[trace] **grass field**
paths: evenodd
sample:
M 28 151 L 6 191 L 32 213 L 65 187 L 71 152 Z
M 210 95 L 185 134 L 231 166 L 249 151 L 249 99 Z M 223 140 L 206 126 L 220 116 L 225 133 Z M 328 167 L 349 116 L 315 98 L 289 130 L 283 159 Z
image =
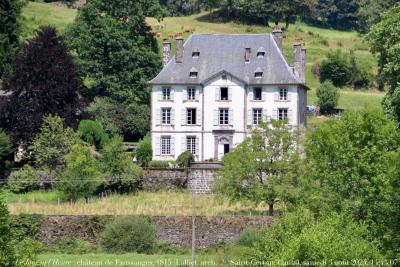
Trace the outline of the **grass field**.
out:
M 10 212 L 14 214 L 31 213 L 50 215 L 141 215 L 164 216 L 188 216 L 192 215 L 191 196 L 190 192 L 159 192 L 155 193 L 145 192 L 140 192 L 134 195 L 112 195 L 108 197 L 99 199 L 95 198 L 91 199 L 89 204 L 85 204 L 83 200 L 77 202 L 73 204 L 66 202 L 62 202 L 59 196 L 56 192 L 34 192 L 26 194 L 15 195 L 10 193 L 6 194 L 6 198 Z M 252 203 L 240 202 L 232 203 L 222 196 L 218 195 L 199 195 L 196 197 L 197 215 L 202 216 L 248 215 L 249 216 L 266 215 L 267 206 L 261 204 L 256 206 Z
M 296 37 L 303 41 L 307 48 L 307 84 L 312 89 L 308 94 L 308 104 L 316 104 L 315 90 L 319 85 L 318 79 L 312 75 L 311 68 L 314 63 L 323 60 L 329 50 L 340 49 L 346 52 L 353 49 L 359 63 L 368 68 L 377 71 L 376 60 L 368 50 L 368 46 L 363 41 L 362 37 L 353 31 L 340 31 L 315 27 L 301 23 L 291 24 L 284 35 L 284 53 L 289 62 L 292 62 L 293 56 L 292 44 Z M 190 29 L 197 33 L 225 33 L 229 34 L 252 33 L 271 33 L 273 29 L 256 25 L 248 25 L 232 22 L 227 22 L 209 21 L 207 18 L 207 11 L 196 15 L 181 17 L 167 17 L 163 21 L 159 22 L 153 18 L 148 18 L 147 23 L 153 27 L 154 31 L 161 27 L 162 37 L 158 39 L 160 43 L 172 33 L 180 32 L 186 29 Z M 23 39 L 26 39 L 34 35 L 35 30 L 42 25 L 54 25 L 62 34 L 76 16 L 77 11 L 70 8 L 46 3 L 34 2 L 30 2 L 23 8 Z M 362 109 L 365 105 L 380 106 L 380 102 L 384 94 L 379 92 L 363 91 L 353 91 L 349 88 L 345 88 L 341 93 L 339 106 L 346 109 Z M 188 34 L 183 35 L 187 38 Z

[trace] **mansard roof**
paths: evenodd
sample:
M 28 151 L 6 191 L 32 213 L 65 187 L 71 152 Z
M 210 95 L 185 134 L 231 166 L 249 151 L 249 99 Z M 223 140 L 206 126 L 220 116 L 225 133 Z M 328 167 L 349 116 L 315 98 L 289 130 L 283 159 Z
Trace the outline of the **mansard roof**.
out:
M 217 74 L 223 71 L 231 74 L 247 84 L 251 85 L 256 84 L 299 84 L 304 85 L 294 73 L 292 68 L 288 64 L 282 53 L 276 44 L 271 34 L 238 34 L 234 35 L 224 34 L 192 34 L 184 44 L 183 63 L 176 63 L 173 57 L 169 62 L 156 77 L 149 82 L 151 84 L 202 84 Z M 245 62 L 245 48 L 251 48 L 250 62 Z M 198 77 L 195 79 L 189 77 L 189 74 L 192 69 L 198 70 Z M 255 74 L 256 70 L 261 70 L 263 74 L 262 78 L 255 78 Z M 265 51 L 265 57 L 257 57 L 257 51 Z M 200 52 L 200 57 L 192 57 L 193 50 Z

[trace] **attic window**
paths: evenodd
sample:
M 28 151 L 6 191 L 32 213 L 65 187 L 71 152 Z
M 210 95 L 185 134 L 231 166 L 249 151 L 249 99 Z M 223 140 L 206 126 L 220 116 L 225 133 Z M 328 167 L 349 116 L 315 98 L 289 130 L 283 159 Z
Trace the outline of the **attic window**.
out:
M 194 58 L 198 58 L 200 56 L 200 52 L 198 51 L 193 51 L 192 54 L 193 59 Z
M 265 56 L 265 52 L 260 51 L 258 52 L 257 53 L 257 58 L 263 58 Z
M 251 48 L 245 48 L 245 62 L 250 62 L 250 60 Z
M 198 76 L 198 72 L 196 71 L 192 71 L 189 73 L 189 77 L 192 78 L 197 78 Z
M 255 78 L 262 78 L 263 74 L 264 73 L 260 71 L 256 71 L 255 74 Z
M 227 80 L 227 75 L 226 74 L 222 74 L 221 78 L 222 76 L 222 80 Z

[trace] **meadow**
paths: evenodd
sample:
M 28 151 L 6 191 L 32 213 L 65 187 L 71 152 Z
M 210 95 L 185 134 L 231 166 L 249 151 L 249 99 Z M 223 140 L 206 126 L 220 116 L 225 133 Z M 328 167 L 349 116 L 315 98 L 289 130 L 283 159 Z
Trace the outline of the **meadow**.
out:
M 304 43 L 307 48 L 307 84 L 311 89 L 308 94 L 308 104 L 311 105 L 316 103 L 315 89 L 319 86 L 318 78 L 313 75 L 311 71 L 312 65 L 324 59 L 327 53 L 331 50 L 340 49 L 346 53 L 353 49 L 359 64 L 376 72 L 377 67 L 375 58 L 368 50 L 368 45 L 364 42 L 362 37 L 356 31 L 341 31 L 329 29 L 323 29 L 298 22 L 295 24 L 291 24 L 284 35 L 284 53 L 290 64 L 293 60 L 293 53 L 292 44 L 295 39 L 299 39 Z M 272 32 L 272 28 L 269 28 L 257 25 L 249 25 L 233 22 L 225 22 L 217 18 L 210 20 L 206 11 L 201 13 L 189 16 L 179 17 L 166 17 L 160 22 L 153 18 L 148 18 L 147 23 L 152 27 L 155 32 L 160 31 L 162 36 L 158 38 L 159 43 L 170 34 L 190 29 L 195 33 L 206 33 L 215 34 L 219 33 L 234 34 L 249 33 L 247 34 L 268 33 Z M 65 6 L 58 6 L 53 4 L 37 2 L 28 2 L 23 11 L 23 26 L 22 35 L 23 41 L 34 36 L 36 30 L 42 25 L 52 25 L 56 27 L 60 33 L 64 33 L 68 27 L 73 21 L 77 13 L 75 9 L 69 8 Z M 360 109 L 366 106 L 371 106 L 380 107 L 380 103 L 384 93 L 373 90 L 361 90 L 355 91 L 350 88 L 342 88 L 340 94 L 339 107 L 346 109 Z M 188 32 L 183 37 L 188 38 Z

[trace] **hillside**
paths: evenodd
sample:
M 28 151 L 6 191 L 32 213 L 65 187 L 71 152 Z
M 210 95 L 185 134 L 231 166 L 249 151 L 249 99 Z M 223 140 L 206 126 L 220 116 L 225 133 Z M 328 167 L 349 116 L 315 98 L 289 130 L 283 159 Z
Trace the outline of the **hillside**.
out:
M 319 84 L 318 79 L 311 73 L 311 69 L 314 63 L 323 59 L 328 51 L 335 49 L 340 49 L 347 52 L 351 49 L 355 49 L 355 54 L 359 63 L 371 69 L 376 70 L 376 61 L 372 55 L 368 50 L 368 46 L 363 42 L 361 37 L 356 32 L 352 31 L 347 32 L 320 28 L 307 25 L 303 23 L 291 24 L 284 36 L 284 54 L 291 63 L 293 59 L 292 44 L 295 38 L 300 38 L 305 44 L 307 48 L 307 82 L 311 90 L 308 95 L 308 104 L 314 104 L 316 101 L 315 90 Z M 167 17 L 160 23 L 156 20 L 152 18 L 147 19 L 148 24 L 151 25 L 155 32 L 161 28 L 162 36 L 158 38 L 160 43 L 171 34 L 191 29 L 194 33 L 226 33 L 230 34 L 251 33 L 271 33 L 273 29 L 255 25 L 247 25 L 231 22 L 220 22 L 208 21 L 207 13 L 204 12 L 199 14 L 185 17 Z M 23 38 L 26 39 L 32 36 L 37 28 L 43 25 L 54 25 L 62 34 L 66 29 L 71 22 L 72 23 L 77 12 L 73 9 L 64 6 L 35 2 L 30 2 L 23 8 Z M 362 108 L 366 105 L 380 106 L 380 102 L 384 94 L 376 91 L 354 91 L 349 88 L 341 89 L 341 96 L 339 102 L 339 106 L 346 109 L 358 109 Z M 189 33 L 185 33 L 186 38 Z

